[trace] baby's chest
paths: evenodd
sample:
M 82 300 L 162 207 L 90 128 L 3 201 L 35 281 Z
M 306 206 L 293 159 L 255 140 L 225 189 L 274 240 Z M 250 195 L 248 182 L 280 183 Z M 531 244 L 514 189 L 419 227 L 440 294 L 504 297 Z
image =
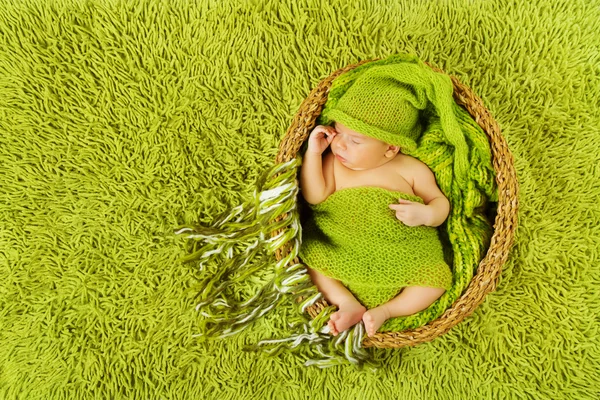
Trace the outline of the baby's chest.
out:
M 395 165 L 387 165 L 376 169 L 361 171 L 355 171 L 342 167 L 334 168 L 335 190 L 339 190 L 352 187 L 371 186 L 379 187 L 394 191 L 398 191 L 414 195 L 410 180 L 411 182 L 410 171 L 399 170 Z

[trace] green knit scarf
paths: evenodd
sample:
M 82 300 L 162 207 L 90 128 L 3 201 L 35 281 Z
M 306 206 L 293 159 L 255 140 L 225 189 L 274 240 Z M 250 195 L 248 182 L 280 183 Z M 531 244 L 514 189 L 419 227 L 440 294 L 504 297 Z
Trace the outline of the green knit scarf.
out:
M 201 333 L 196 336 L 204 340 L 222 338 L 239 333 L 269 311 L 288 300 L 296 307 L 298 317 L 288 321 L 295 333 L 288 337 L 263 341 L 243 349 L 249 351 L 261 351 L 274 357 L 283 351 L 294 351 L 305 361 L 304 366 L 314 365 L 323 368 L 346 363 L 374 368 L 380 366 L 361 345 L 365 332 L 362 321 L 335 337 L 330 335 L 327 324 L 330 315 L 337 310 L 335 306 L 325 307 L 314 320 L 304 311 L 321 299 L 322 295 L 313 284 L 303 264 L 294 262 L 300 249 L 301 228 L 298 201 L 299 192 L 298 179 L 301 156 L 284 163 L 276 164 L 257 180 L 253 198 L 216 218 L 210 226 L 184 225 L 174 231 L 191 241 L 190 254 L 179 261 L 196 262 L 203 273 L 203 289 L 198 295 L 200 301 L 196 307 L 204 317 Z M 450 201 L 451 211 L 446 221 L 439 228 L 445 253 L 452 266 L 453 284 L 436 302 L 426 309 L 410 316 L 390 318 L 378 331 L 400 331 L 417 328 L 441 316 L 466 289 L 489 245 L 493 231 L 490 220 L 498 200 L 490 149 L 486 134 L 462 107 L 455 105 L 454 109 L 469 149 L 469 159 L 466 183 L 461 185 L 454 177 L 454 147 L 444 135 L 439 119 L 432 118 L 420 139 L 416 151 L 406 153 L 420 160 L 432 170 L 440 189 Z M 235 287 L 265 268 L 274 269 L 274 277 L 253 295 L 241 300 L 227 295 L 228 289 Z M 279 249 L 285 256 L 278 262 L 274 255 Z M 280 230 L 279 235 L 272 237 L 272 233 Z

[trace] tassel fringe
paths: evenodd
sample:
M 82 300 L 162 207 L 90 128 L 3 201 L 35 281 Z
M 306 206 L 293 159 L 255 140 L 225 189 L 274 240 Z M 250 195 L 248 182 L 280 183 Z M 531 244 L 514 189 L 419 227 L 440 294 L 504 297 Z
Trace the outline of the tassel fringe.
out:
M 301 242 L 301 227 L 296 201 L 298 193 L 297 169 L 301 164 L 301 159 L 293 159 L 286 163 L 279 164 L 268 170 L 258 179 L 253 198 L 218 217 L 210 226 L 186 225 L 177 228 L 173 233 L 198 242 L 200 247 L 178 261 L 185 263 L 197 261 L 207 277 L 201 283 L 200 301 L 195 308 L 205 318 L 203 333 L 192 335 L 204 339 L 219 339 L 238 334 L 258 319 L 282 303 L 285 294 L 292 295 L 301 322 L 293 326 L 300 332 L 287 338 L 261 341 L 255 345 L 245 347 L 243 351 L 261 351 L 270 356 L 276 356 L 284 350 L 298 350 L 305 344 L 304 348 L 310 347 L 321 357 L 306 359 L 305 366 L 315 365 L 321 368 L 348 363 L 374 365 L 361 345 L 365 330 L 362 322 L 334 337 L 329 334 L 328 319 L 338 308 L 333 306 L 325 307 L 316 318 L 312 319 L 305 313 L 306 309 L 321 299 L 322 295 L 313 283 L 304 265 L 292 261 L 297 257 Z M 259 271 L 275 270 L 274 278 L 261 288 L 249 299 L 242 302 L 227 296 L 227 289 L 243 282 Z M 274 253 L 291 245 L 289 253 L 279 261 L 275 260 Z M 234 247 L 240 248 L 239 253 L 234 256 Z M 276 235 L 271 237 L 275 231 L 281 231 Z

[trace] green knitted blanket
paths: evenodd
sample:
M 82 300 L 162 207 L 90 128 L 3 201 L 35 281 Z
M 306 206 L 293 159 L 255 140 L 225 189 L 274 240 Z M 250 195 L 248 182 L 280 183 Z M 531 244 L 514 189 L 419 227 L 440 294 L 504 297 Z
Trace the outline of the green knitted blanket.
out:
M 420 197 L 379 187 L 367 187 L 363 186 L 338 190 L 321 203 L 315 205 L 309 204 L 307 216 L 302 222 L 302 243 L 299 254 L 303 263 L 325 275 L 341 281 L 368 310 L 395 298 L 404 286 L 425 286 L 449 289 L 452 284 L 452 272 L 445 261 L 441 242 L 436 228 L 428 226 L 408 226 L 399 221 L 389 206 L 401 198 L 425 204 Z

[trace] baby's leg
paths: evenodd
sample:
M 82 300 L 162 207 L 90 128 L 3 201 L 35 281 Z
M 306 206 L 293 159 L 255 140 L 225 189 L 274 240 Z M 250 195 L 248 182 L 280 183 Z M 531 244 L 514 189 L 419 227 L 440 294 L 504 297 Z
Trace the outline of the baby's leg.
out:
M 307 267 L 310 278 L 329 303 L 337 306 L 339 310 L 331 315 L 328 324 L 331 332 L 334 336 L 359 322 L 366 311 L 366 309 L 343 284 L 339 281 L 324 275 L 315 270 L 311 269 Z
M 427 308 L 440 297 L 446 290 L 442 288 L 411 286 L 403 289 L 401 293 L 391 300 L 384 304 L 369 310 L 363 314 L 363 321 L 369 337 L 375 334 L 375 333 L 387 319 L 396 317 L 412 315 Z

